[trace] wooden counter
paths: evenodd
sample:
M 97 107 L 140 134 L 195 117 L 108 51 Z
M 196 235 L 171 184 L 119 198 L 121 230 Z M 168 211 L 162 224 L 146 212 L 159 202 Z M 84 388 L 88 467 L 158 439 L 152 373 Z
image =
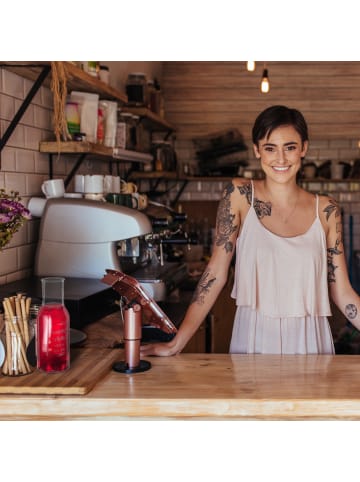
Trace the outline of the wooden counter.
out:
M 10 420 L 107 419 L 111 420 L 142 419 L 265 419 L 279 420 L 284 419 L 360 419 L 360 355 L 321 355 L 302 356 L 203 354 L 184 353 L 173 357 L 147 357 L 152 364 L 150 371 L 129 375 L 115 372 L 108 368 L 104 375 L 86 395 L 72 394 L 65 395 L 49 394 L 20 395 L 0 394 L 0 420 Z M 115 348 L 122 340 L 119 313 L 115 313 L 85 328 L 88 338 L 84 346 L 88 357 L 93 356 L 97 369 L 100 365 L 96 361 L 97 351 L 109 353 L 105 358 L 118 361 L 125 359 L 123 349 Z M 69 377 L 75 378 L 70 366 Z M 49 374 L 49 385 L 54 380 Z
M 0 419 L 36 420 L 43 419 L 118 419 L 187 419 L 191 418 L 216 419 L 360 419 L 360 356 L 339 355 L 299 356 L 196 354 L 183 354 L 170 358 L 151 358 L 152 367 L 148 372 L 126 375 L 111 371 L 86 396 L 33 396 L 0 395 Z M 124 353 L 119 349 L 119 361 Z

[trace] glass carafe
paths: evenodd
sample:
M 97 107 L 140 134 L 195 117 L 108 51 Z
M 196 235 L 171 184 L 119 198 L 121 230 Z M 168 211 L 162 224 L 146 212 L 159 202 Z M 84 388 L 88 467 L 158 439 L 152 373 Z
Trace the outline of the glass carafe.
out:
M 60 372 L 68 369 L 70 365 L 70 316 L 64 304 L 64 278 L 60 277 L 46 277 L 41 279 L 42 289 L 42 305 L 38 313 L 37 320 L 36 340 L 37 368 L 46 372 Z

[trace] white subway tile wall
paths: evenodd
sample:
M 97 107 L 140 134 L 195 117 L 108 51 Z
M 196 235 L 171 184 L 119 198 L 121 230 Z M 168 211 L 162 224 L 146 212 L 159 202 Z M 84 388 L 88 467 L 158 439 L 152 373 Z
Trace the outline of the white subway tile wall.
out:
M 39 141 L 53 140 L 54 136 L 52 124 L 53 101 L 50 89 L 42 86 L 37 93 L 1 153 L 0 162 L 0 188 L 5 188 L 7 192 L 14 190 L 19 192 L 25 206 L 32 196 L 42 196 L 41 185 L 44 180 L 49 178 L 49 156 L 39 152 Z M 8 246 L 0 252 L 0 285 L 31 276 L 32 272 L 40 221 L 37 217 L 25 224 L 13 238 Z M 2 136 L 34 83 L 5 69 L 0 69 L 0 136 Z M 53 171 L 55 177 L 65 178 L 75 163 L 74 158 L 70 156 L 62 156 L 58 159 L 54 155 Z M 79 172 L 84 173 L 107 173 L 107 164 L 93 161 L 84 163 Z M 71 182 L 68 190 L 72 189 Z

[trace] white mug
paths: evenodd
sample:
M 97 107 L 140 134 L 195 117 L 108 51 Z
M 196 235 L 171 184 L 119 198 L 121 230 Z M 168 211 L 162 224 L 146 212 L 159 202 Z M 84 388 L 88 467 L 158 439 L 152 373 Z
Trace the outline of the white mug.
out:
M 75 192 L 81 193 L 85 193 L 84 192 L 85 176 L 80 174 L 76 174 L 75 177 L 75 189 L 74 187 Z
M 64 183 L 63 179 L 51 179 L 43 182 L 41 189 L 44 194 L 47 198 L 56 198 L 63 197 L 65 190 Z
M 113 176 L 111 175 L 105 175 L 104 178 L 104 184 L 103 191 L 105 194 L 108 193 L 114 192 L 113 189 Z
M 27 207 L 31 214 L 36 217 L 41 217 L 44 211 L 45 206 L 47 201 L 47 198 L 33 197 L 29 200 Z
M 87 193 L 103 193 L 104 176 L 102 175 L 85 175 L 84 192 Z
M 120 193 L 120 187 L 121 181 L 120 176 L 113 176 L 112 183 L 112 192 L 115 193 Z

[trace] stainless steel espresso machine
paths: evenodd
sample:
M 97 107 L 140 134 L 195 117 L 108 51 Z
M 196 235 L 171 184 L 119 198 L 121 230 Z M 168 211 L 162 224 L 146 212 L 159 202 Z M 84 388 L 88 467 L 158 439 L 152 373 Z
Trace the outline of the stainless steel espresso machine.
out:
M 108 302 L 109 291 L 100 281 L 107 269 L 118 270 L 130 275 L 139 281 L 150 297 L 157 301 L 163 301 L 187 276 L 186 264 L 179 262 L 167 261 L 163 254 L 163 243 L 172 242 L 160 233 L 154 233 L 151 219 L 143 212 L 130 208 L 105 202 L 82 199 L 62 198 L 53 198 L 48 200 L 42 217 L 36 254 L 34 272 L 36 279 L 46 276 L 65 276 L 65 303 L 69 306 L 75 297 L 77 305 L 82 304 L 87 314 L 83 317 L 78 306 L 76 316 L 78 320 L 75 327 L 80 327 L 88 322 L 89 315 L 87 306 L 99 306 Z M 186 243 L 186 237 L 178 241 Z

